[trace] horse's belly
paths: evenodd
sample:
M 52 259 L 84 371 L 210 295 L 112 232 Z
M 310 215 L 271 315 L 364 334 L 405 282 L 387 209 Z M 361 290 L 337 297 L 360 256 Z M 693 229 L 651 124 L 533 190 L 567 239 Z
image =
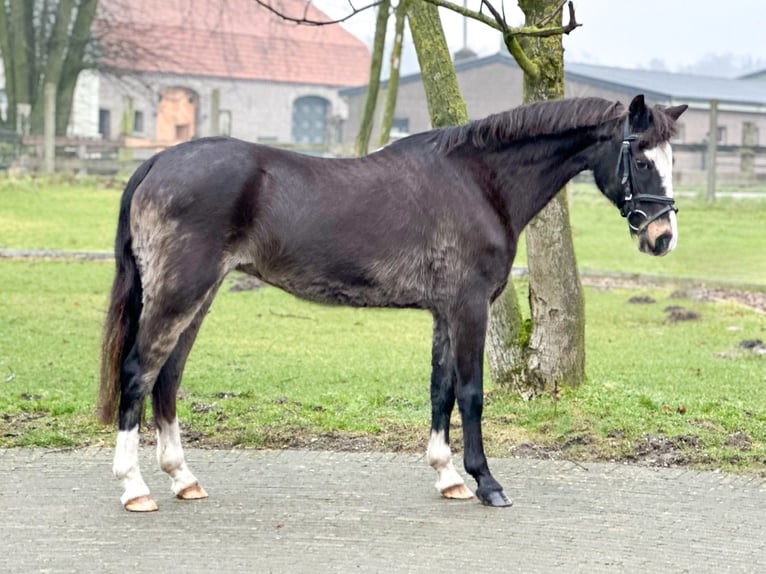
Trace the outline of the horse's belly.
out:
M 426 291 L 414 281 L 409 281 L 402 277 L 397 277 L 393 280 L 384 280 L 371 274 L 346 271 L 340 274 L 335 270 L 322 273 L 281 273 L 272 271 L 258 274 L 262 280 L 300 298 L 319 303 L 345 305 L 359 307 L 425 307 Z

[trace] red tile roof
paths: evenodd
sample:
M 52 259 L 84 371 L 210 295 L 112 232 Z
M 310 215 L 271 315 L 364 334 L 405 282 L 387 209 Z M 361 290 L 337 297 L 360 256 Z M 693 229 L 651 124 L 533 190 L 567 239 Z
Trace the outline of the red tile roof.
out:
M 99 16 L 93 28 L 111 48 L 108 60 L 112 66 L 125 70 L 158 72 L 340 86 L 362 85 L 368 82 L 370 55 L 366 45 L 339 25 L 309 26 L 290 23 L 272 14 L 253 0 L 101 0 Z M 305 0 L 269 0 L 274 7 L 286 14 L 299 17 L 306 11 L 306 17 L 315 20 L 330 20 L 327 16 Z

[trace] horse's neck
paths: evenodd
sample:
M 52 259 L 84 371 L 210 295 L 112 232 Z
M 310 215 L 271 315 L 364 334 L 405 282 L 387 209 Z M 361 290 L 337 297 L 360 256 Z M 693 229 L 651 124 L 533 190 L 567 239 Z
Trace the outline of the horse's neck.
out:
M 538 138 L 525 144 L 522 148 L 517 147 L 505 152 L 494 153 L 486 160 L 494 165 L 489 167 L 497 174 L 496 180 L 498 187 L 495 191 L 503 197 L 503 203 L 508 207 L 507 219 L 513 228 L 512 232 L 516 237 L 527 224 L 556 194 L 569 181 L 579 173 L 590 168 L 601 141 L 596 130 L 584 130 L 565 135 L 558 141 L 547 138 Z

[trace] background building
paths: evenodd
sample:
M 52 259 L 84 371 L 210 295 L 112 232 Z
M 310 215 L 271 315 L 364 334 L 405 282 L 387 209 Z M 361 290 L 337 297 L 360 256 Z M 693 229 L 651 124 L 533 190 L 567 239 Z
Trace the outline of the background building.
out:
M 225 3 L 178 0 L 158 2 L 151 0 L 102 0 L 99 15 L 93 27 L 105 46 L 104 61 L 111 73 L 98 75 L 97 102 L 97 130 L 106 140 L 128 135 L 127 144 L 167 144 L 213 134 L 224 134 L 260 142 L 311 145 L 326 145 L 338 140 L 340 124 L 347 118 L 347 103 L 337 94 L 340 87 L 367 83 L 371 53 L 364 44 L 338 25 L 312 27 L 297 25 L 279 18 L 250 0 L 229 0 Z M 280 8 L 290 14 L 303 15 L 306 3 L 301 0 L 281 0 Z M 320 20 L 328 18 L 311 5 L 306 17 Z
M 701 183 L 704 179 L 710 118 L 711 101 L 715 101 L 718 110 L 716 134 L 718 146 L 717 171 L 732 181 L 766 178 L 766 154 L 762 149 L 766 144 L 766 83 L 758 81 L 756 75 L 743 79 L 731 79 L 646 70 L 627 69 L 583 64 L 567 63 L 565 67 L 565 96 L 595 96 L 622 101 L 626 106 L 636 94 L 644 94 L 648 102 L 666 105 L 689 104 L 689 109 L 681 118 L 675 143 L 676 172 L 689 183 Z M 477 119 L 521 105 L 523 80 L 521 69 L 505 51 L 493 55 L 456 61 L 455 67 L 470 119 Z M 397 136 L 429 129 L 430 125 L 424 92 L 419 73 L 402 77 L 394 122 Z M 342 140 L 348 144 L 352 142 L 358 128 L 366 86 L 340 89 L 341 94 L 348 102 L 349 116 L 343 127 Z M 751 148 L 759 153 L 743 153 L 742 146 Z

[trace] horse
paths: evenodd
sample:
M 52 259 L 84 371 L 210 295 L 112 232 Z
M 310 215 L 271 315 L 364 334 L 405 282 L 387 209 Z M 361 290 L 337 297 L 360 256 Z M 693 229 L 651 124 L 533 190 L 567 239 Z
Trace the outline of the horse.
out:
M 513 504 L 489 470 L 482 439 L 483 357 L 489 306 L 505 287 L 522 229 L 569 180 L 589 169 L 599 190 L 621 211 L 641 251 L 659 257 L 675 249 L 678 233 L 672 186 L 672 138 L 677 120 L 688 106 L 649 106 L 640 94 L 628 106 L 598 98 L 572 98 L 527 105 L 454 127 L 439 128 L 406 137 L 359 158 L 319 158 L 226 137 L 200 138 L 163 150 L 144 162 L 129 179 L 121 199 L 115 242 L 116 269 L 103 334 L 98 411 L 103 424 L 118 423 L 113 472 L 122 485 L 121 503 L 127 511 L 154 511 L 158 507 L 142 477 L 138 463 L 139 429 L 146 400 L 151 394 L 159 467 L 170 476 L 172 492 L 182 500 L 205 498 L 207 494 L 185 461 L 175 402 L 186 361 L 205 316 L 226 274 L 240 270 L 303 299 L 326 304 L 423 309 L 433 315 L 432 366 L 430 388 L 432 410 L 427 459 L 437 474 L 436 488 L 446 498 L 468 499 L 475 496 L 453 465 L 449 437 L 450 417 L 456 401 L 462 421 L 464 469 L 476 482 L 475 497 L 486 506 L 505 507 Z

